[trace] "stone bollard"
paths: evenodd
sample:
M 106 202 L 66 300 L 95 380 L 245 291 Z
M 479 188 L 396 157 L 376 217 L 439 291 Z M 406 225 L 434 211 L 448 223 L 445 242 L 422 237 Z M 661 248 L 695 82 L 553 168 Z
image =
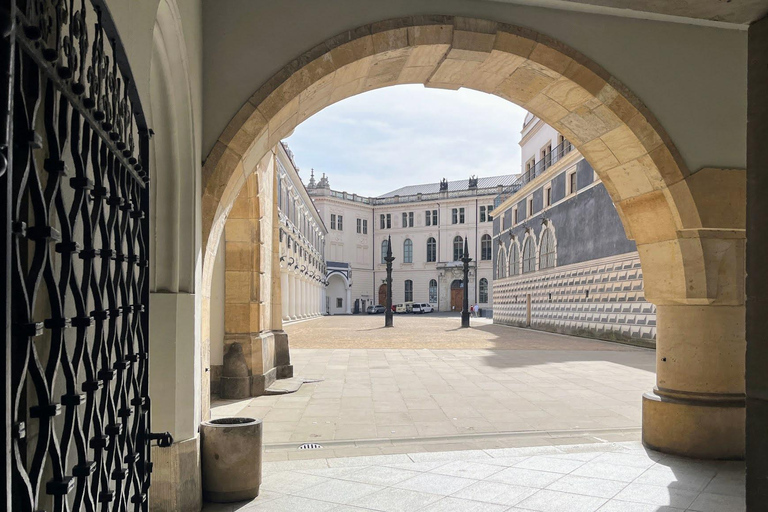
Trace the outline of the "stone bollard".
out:
M 250 389 L 251 379 L 243 351 L 242 344 L 235 342 L 229 345 L 223 359 L 222 375 L 220 381 L 220 396 L 224 399 L 232 399 L 247 398 L 251 396 Z
M 261 480 L 262 454 L 262 420 L 240 417 L 206 421 L 201 423 L 201 449 L 203 499 L 209 502 L 224 503 L 248 500 L 258 497 Z

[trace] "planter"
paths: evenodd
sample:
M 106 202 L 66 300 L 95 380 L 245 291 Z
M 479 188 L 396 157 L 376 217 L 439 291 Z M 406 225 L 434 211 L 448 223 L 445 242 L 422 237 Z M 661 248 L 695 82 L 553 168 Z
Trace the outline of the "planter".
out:
M 206 421 L 201 424 L 202 464 L 202 477 L 203 497 L 205 501 L 221 503 L 249 500 L 258 496 L 261 479 L 262 453 L 262 421 L 253 418 L 237 417 Z

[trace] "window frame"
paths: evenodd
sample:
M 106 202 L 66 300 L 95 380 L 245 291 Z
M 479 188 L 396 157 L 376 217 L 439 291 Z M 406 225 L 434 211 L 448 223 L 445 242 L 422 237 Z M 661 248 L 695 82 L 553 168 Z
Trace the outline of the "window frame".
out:
M 409 263 L 407 264 L 413 263 L 413 243 L 410 238 L 406 238 L 403 243 L 403 263 Z
M 537 252 L 536 248 L 536 244 L 531 235 L 524 240 L 522 252 L 522 259 L 523 263 L 522 268 L 522 274 L 531 273 L 536 271 Z
M 427 263 L 432 263 L 436 262 L 437 258 L 437 248 L 436 239 L 430 236 L 427 240 L 427 257 L 426 259 Z
M 531 218 L 533 215 L 533 194 L 526 199 L 527 214 L 527 218 Z
M 479 222 L 486 222 L 486 206 L 482 204 L 479 208 Z
M 479 304 L 487 304 L 489 301 L 489 283 L 487 278 L 481 278 L 479 282 Z
M 438 301 L 438 284 L 436 279 L 430 279 L 428 286 L 428 302 L 431 304 L 436 304 Z
M 488 261 L 492 260 L 492 239 L 490 235 L 486 233 L 481 236 L 481 261 Z
M 404 281 L 404 302 L 413 302 L 413 281 L 409 279 L 408 279 Z
M 336 228 L 337 219 L 337 215 L 335 214 L 331 214 L 330 217 L 330 229 L 335 230 Z
M 453 238 L 453 257 L 454 257 L 453 261 L 459 261 L 463 258 L 464 244 L 464 238 L 458 235 Z M 460 244 L 457 250 L 457 240 Z M 456 257 L 458 253 L 458 258 Z
M 385 260 L 387 252 L 388 246 L 388 239 L 384 238 L 386 239 L 382 240 L 381 247 L 381 264 L 386 264 L 386 260 Z
M 568 196 L 574 195 L 578 189 L 576 170 L 568 171 L 567 178 Z

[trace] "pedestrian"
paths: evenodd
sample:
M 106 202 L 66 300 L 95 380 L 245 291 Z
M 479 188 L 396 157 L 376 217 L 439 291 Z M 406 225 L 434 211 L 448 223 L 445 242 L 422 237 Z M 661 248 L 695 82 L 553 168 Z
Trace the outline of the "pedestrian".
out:
M 480 312 L 479 304 L 475 304 L 474 309 L 474 313 L 475 317 L 479 317 L 479 310 Z

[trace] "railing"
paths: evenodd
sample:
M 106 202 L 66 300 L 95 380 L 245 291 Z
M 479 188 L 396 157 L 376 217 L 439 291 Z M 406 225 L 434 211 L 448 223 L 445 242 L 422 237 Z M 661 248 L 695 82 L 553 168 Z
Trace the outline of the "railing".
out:
M 504 188 L 502 192 L 494 199 L 494 208 L 496 208 L 528 183 L 545 172 L 549 168 L 560 160 L 575 148 L 568 140 L 564 140 L 561 144 L 557 146 L 541 160 L 535 163 L 535 165 L 525 172 L 510 185 Z
M 327 196 L 376 206 L 415 202 L 416 201 L 432 201 L 444 199 L 489 195 L 503 188 L 499 186 L 483 188 L 454 191 L 445 191 L 429 193 L 424 193 L 378 198 L 372 198 L 328 189 L 324 192 L 320 189 L 311 189 L 310 195 L 315 196 Z

